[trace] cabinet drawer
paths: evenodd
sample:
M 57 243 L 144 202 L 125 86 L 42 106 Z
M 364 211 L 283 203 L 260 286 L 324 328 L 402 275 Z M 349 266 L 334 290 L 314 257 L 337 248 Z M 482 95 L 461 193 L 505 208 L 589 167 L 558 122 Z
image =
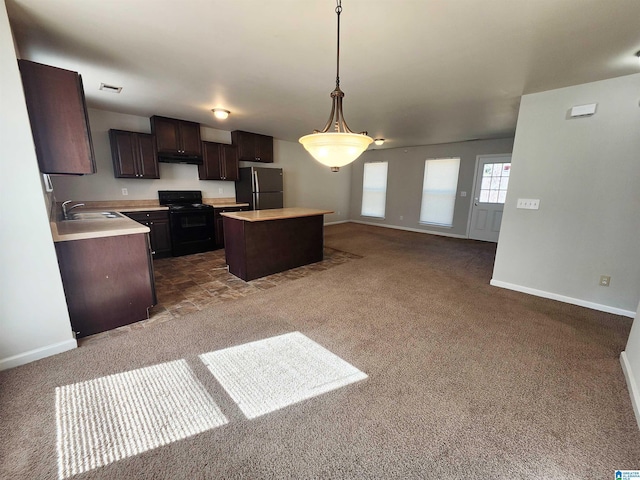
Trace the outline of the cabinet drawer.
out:
M 122 212 L 127 216 L 132 219 L 139 222 L 154 221 L 161 221 L 163 220 L 168 221 L 168 211 L 143 211 L 141 212 Z

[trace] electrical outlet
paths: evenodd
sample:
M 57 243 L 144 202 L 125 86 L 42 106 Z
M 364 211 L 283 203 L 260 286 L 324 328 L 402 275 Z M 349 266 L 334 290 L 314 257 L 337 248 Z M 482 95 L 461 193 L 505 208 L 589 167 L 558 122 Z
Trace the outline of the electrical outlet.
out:
M 402 216 L 404 215 L 402 215 L 398 218 L 402 221 L 404 217 Z
M 606 275 L 601 275 L 600 278 L 599 284 L 600 286 L 609 287 L 610 285 L 610 283 L 611 277 Z
M 122 194 L 123 196 L 127 196 L 128 194 L 128 189 L 126 188 L 122 188 Z
M 223 194 L 223 188 L 218 188 L 218 192 L 219 194 Z

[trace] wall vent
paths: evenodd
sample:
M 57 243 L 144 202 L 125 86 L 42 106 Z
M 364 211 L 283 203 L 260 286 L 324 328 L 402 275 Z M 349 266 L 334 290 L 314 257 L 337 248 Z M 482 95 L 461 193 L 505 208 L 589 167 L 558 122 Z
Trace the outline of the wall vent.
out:
M 595 104 L 591 104 L 576 106 L 572 107 L 570 111 L 570 117 L 574 118 L 579 117 L 583 117 L 595 115 L 596 111 L 597 104 L 593 103 Z
M 101 83 L 99 89 L 102 90 L 111 92 L 116 93 L 120 93 L 123 87 L 120 87 L 112 85 Z

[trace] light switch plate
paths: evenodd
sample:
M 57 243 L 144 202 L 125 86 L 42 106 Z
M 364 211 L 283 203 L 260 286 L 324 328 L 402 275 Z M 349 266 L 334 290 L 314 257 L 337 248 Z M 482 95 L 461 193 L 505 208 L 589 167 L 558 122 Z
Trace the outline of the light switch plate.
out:
M 527 209 L 538 210 L 539 208 L 540 199 L 527 199 L 519 198 L 517 201 L 517 208 L 520 209 Z
M 50 176 L 47 174 L 43 174 L 43 179 L 45 187 L 46 192 L 52 192 L 53 190 L 53 185 Z

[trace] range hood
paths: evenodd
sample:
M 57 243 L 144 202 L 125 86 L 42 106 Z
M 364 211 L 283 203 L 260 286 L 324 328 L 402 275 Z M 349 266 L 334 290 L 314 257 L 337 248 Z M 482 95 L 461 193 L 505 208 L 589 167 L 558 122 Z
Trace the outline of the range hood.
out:
M 203 165 L 203 160 L 202 156 L 194 155 L 172 154 L 168 154 L 164 153 L 162 154 L 158 154 L 158 161 L 165 163 L 181 163 L 188 164 Z

